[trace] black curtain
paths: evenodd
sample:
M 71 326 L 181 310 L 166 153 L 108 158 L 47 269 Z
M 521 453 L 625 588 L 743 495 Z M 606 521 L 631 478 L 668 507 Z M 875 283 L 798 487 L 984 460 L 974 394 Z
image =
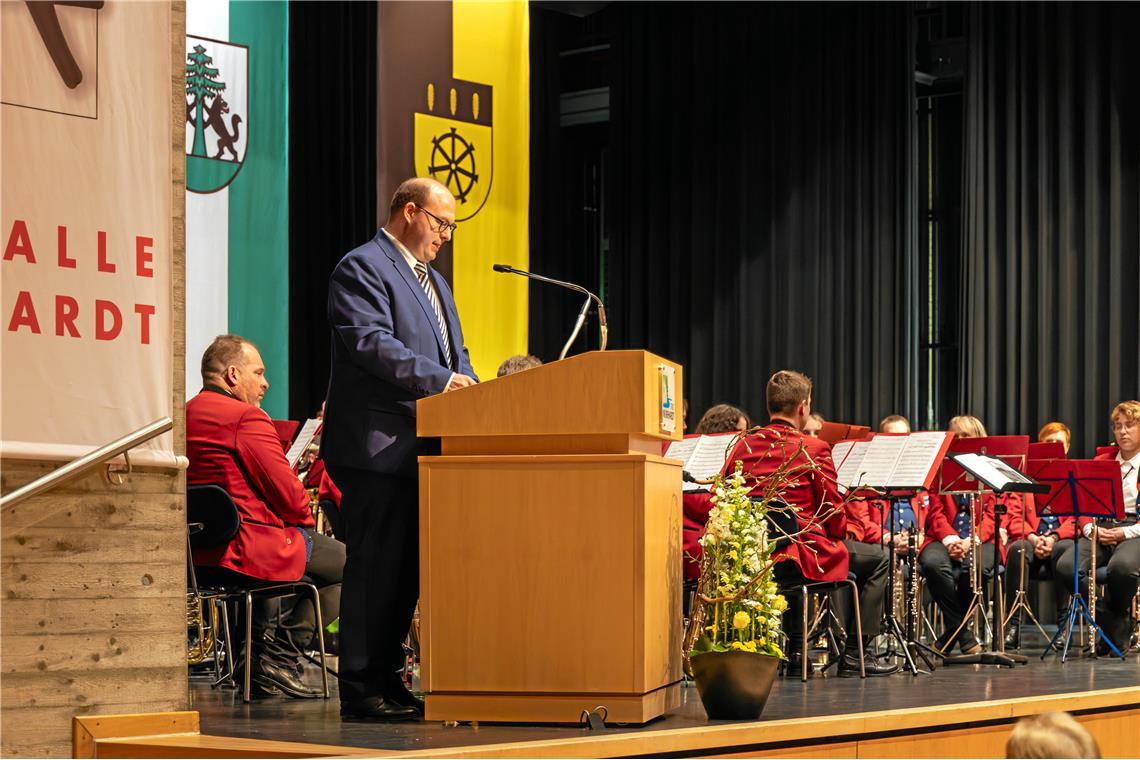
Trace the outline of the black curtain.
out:
M 873 424 L 887 413 L 915 414 L 917 275 L 908 252 L 913 251 L 914 188 L 910 166 L 913 104 L 907 4 L 763 4 L 657 3 L 614 5 L 610 167 L 606 206 L 611 244 L 606 277 L 612 348 L 645 348 L 683 363 L 692 426 L 706 407 L 721 400 L 742 405 L 758 419 L 765 419 L 764 386 L 772 371 L 797 368 L 816 379 L 815 407 L 830 419 Z
M 290 294 L 290 419 L 313 417 L 325 397 L 330 362 L 329 328 L 326 316 L 328 278 L 341 256 L 369 239 L 376 233 L 377 2 L 290 2 L 290 22 Z
M 969 18 L 969 54 L 965 111 L 964 212 L 961 410 L 981 417 L 992 433 L 1035 433 L 1040 425 L 1055 418 L 1067 423 L 1074 431 L 1074 455 L 1091 455 L 1094 446 L 1111 440 L 1107 415 L 1118 401 L 1140 396 L 1140 308 L 1140 103 L 1135 33 L 1140 26 L 1140 8 L 1130 3 L 992 3 L 972 6 Z

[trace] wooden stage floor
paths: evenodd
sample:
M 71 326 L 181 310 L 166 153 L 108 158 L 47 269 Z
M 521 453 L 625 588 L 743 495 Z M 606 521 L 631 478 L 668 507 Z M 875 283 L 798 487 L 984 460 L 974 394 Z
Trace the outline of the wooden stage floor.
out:
M 735 733 L 716 747 L 726 751 L 758 747 L 755 735 L 732 730 L 774 722 L 804 724 L 825 716 L 845 716 L 892 711 L 939 714 L 943 730 L 957 728 L 962 720 L 976 726 L 999 723 L 998 714 L 989 709 L 1028 698 L 1114 690 L 1113 701 L 1087 702 L 1057 700 L 1041 704 L 1047 709 L 1096 709 L 1095 704 L 1115 706 L 1107 709 L 1131 723 L 1140 705 L 1140 656 L 1134 653 L 1124 660 L 1073 658 L 1063 665 L 1055 655 L 1042 662 L 1031 656 L 1029 664 L 1012 670 L 980 665 L 944 667 L 929 675 L 896 674 L 890 677 L 865 679 L 815 678 L 806 683 L 779 678 L 761 722 L 744 724 L 707 720 L 694 687 L 682 689 L 682 706 L 674 713 L 640 727 L 611 726 L 605 732 L 592 732 L 584 727 L 494 724 L 448 726 L 438 723 L 376 724 L 340 721 L 337 700 L 293 700 L 273 698 L 245 705 L 234 691 L 211 689 L 207 684 L 192 684 L 190 709 L 200 712 L 201 734 L 327 745 L 375 751 L 379 754 L 428 751 L 442 755 L 470 754 L 482 747 L 493 755 L 506 755 L 503 745 L 533 741 L 534 756 L 582 756 L 588 753 L 584 744 L 574 751 L 579 739 L 629 739 L 609 746 L 615 755 L 624 746 L 628 754 L 688 755 L 716 754 L 710 744 L 702 750 L 688 749 L 699 745 L 671 740 L 692 733 Z M 885 737 L 893 723 L 878 722 L 875 731 Z M 1029 703 L 1013 715 L 1044 711 Z M 962 704 L 960 716 L 944 708 Z M 587 754 L 604 757 L 612 753 L 591 751 Z M 519 746 L 511 754 L 528 755 Z M 1133 754 L 1140 756 L 1140 739 Z M 828 742 L 826 733 L 818 741 Z

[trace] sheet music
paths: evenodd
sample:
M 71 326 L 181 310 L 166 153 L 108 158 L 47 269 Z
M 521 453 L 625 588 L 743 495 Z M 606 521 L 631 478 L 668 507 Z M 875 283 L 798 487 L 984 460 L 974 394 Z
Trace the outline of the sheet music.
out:
M 862 470 L 865 457 L 870 445 L 870 441 L 858 441 L 853 443 L 850 449 L 837 469 L 837 480 L 844 492 L 851 487 L 858 484 Z
M 832 458 L 838 472 L 844 460 L 850 452 L 855 443 L 855 440 L 845 440 L 836 443 L 832 447 Z
M 686 438 L 670 443 L 664 455 L 668 458 L 679 459 L 687 464 L 688 461 L 700 440 L 700 436 L 699 437 Z M 689 468 L 685 467 L 686 471 Z
M 291 468 L 295 470 L 301 458 L 305 451 L 312 442 L 320 428 L 323 420 L 317 419 L 307 419 L 295 439 L 286 456 Z
M 909 435 L 902 453 L 888 482 L 882 485 L 893 487 L 918 487 L 924 485 L 927 476 L 935 465 L 935 461 L 946 438 L 944 432 L 917 432 Z
M 862 484 L 878 487 L 895 484 L 890 482 L 894 470 L 907 443 L 909 436 L 897 435 L 876 435 L 871 441 L 861 467 L 864 475 Z
M 666 457 L 680 459 L 684 462 L 683 469 L 699 481 L 713 478 L 723 470 L 729 447 L 736 437 L 735 433 L 717 435 L 704 435 L 673 442 L 666 451 Z M 685 481 L 682 486 L 686 492 L 708 488 L 703 485 Z
M 1032 483 L 1033 481 L 1012 468 L 999 458 L 970 453 L 955 455 L 955 461 L 977 474 L 982 480 L 995 490 L 1002 490 L 1011 483 Z

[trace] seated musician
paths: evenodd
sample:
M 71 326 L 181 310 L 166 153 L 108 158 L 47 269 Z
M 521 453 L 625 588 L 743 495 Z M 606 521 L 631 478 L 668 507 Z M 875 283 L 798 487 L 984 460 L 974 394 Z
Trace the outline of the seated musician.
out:
M 996 500 L 992 493 L 984 493 L 979 503 L 971 507 L 972 496 L 947 494 L 934 502 L 934 508 L 941 508 L 944 518 L 952 529 L 949 534 L 927 545 L 919 559 L 921 569 L 931 593 L 944 615 L 946 628 L 935 644 L 937 649 L 947 653 L 957 643 L 963 654 L 974 654 L 982 649 L 973 633 L 962 622 L 972 594 L 970 563 L 981 557 L 983 593 L 986 589 L 985 579 L 992 577 L 995 565 L 992 541 L 994 529 L 994 504 Z M 987 437 L 984 425 L 976 417 L 965 415 L 952 418 L 947 429 L 960 438 Z M 1021 497 L 1017 494 L 1007 494 L 1000 497 L 1007 509 L 1021 510 Z
M 1099 455 L 1095 459 L 1113 461 L 1119 464 L 1123 483 L 1125 520 L 1097 520 L 1097 567 L 1107 567 L 1107 579 L 1104 598 L 1097 606 L 1097 622 L 1107 637 L 1123 652 L 1129 646 L 1133 623 L 1130 612 L 1140 576 L 1140 497 L 1137 478 L 1140 467 L 1140 401 L 1130 400 L 1118 404 L 1111 413 L 1110 420 L 1117 447 L 1115 451 Z M 1094 525 L 1091 520 L 1082 517 L 1079 553 L 1083 576 L 1078 584 L 1082 594 L 1087 594 L 1087 574 L 1091 565 L 1091 537 Z M 1068 551 L 1057 560 L 1056 573 L 1061 577 L 1073 577 L 1073 551 Z M 1097 654 L 1109 653 L 1107 646 L 1098 639 Z
M 541 366 L 543 363 L 537 356 L 529 355 L 514 355 L 503 361 L 497 371 L 497 377 L 501 377 L 535 367 Z
M 1069 451 L 1071 443 L 1071 431 L 1069 427 L 1063 423 L 1056 421 L 1048 423 L 1041 428 L 1038 435 L 1038 442 L 1059 442 L 1063 445 L 1064 451 L 1067 455 Z
M 271 581 L 295 581 L 308 574 L 322 592 L 322 612 L 326 621 L 335 618 L 339 611 L 327 608 L 326 599 L 338 598 L 345 557 L 344 544 L 315 532 L 308 496 L 288 462 L 270 418 L 259 406 L 268 385 L 261 357 L 255 345 L 236 335 L 218 336 L 203 354 L 201 369 L 203 388 L 186 406 L 187 474 L 188 485 L 215 484 L 226 490 L 236 504 L 241 520 L 237 535 L 223 547 L 194 552 L 194 564 L 226 576 Z M 265 693 L 279 691 L 291 697 L 311 697 L 317 695 L 299 680 L 297 654 L 268 641 L 273 605 L 267 602 L 254 610 L 251 679 Z M 314 630 L 315 614 L 310 601 L 296 603 L 282 627 L 288 630 Z
M 714 405 L 707 410 L 698 423 L 695 432 L 699 434 L 713 434 L 733 432 L 743 432 L 751 428 L 751 421 L 749 415 L 743 410 L 735 406 L 723 403 Z
M 698 540 L 703 534 L 711 505 L 707 499 L 697 492 L 688 491 L 683 494 L 682 552 L 684 576 L 686 581 L 695 581 L 699 576 L 699 565 L 703 550 Z M 717 404 L 707 410 L 698 424 L 696 433 L 710 435 L 740 432 L 751 428 L 751 422 L 746 412 L 735 406 L 727 404 Z
M 809 437 L 818 438 L 823 427 L 825 420 L 822 415 L 813 412 L 808 418 L 804 426 L 803 431 L 804 435 Z
M 909 422 L 904 416 L 893 414 L 884 418 L 879 425 L 878 432 L 883 433 L 911 433 L 911 428 Z
M 793 543 L 777 553 L 774 577 L 781 589 L 792 589 L 806 582 L 846 580 L 850 566 L 860 588 L 864 613 L 862 618 L 863 640 L 854 635 L 854 625 L 848 625 L 845 651 L 839 666 L 839 675 L 847 677 L 859 675 L 859 649 L 865 649 L 867 676 L 888 675 L 898 670 L 898 666 L 883 664 L 868 649 L 869 640 L 879 634 L 882 611 L 882 590 L 868 585 L 871 577 L 885 579 L 887 570 L 886 556 L 878 553 L 875 567 L 869 568 L 858 562 L 851 564 L 848 550 L 843 541 L 846 536 L 846 516 L 836 486 L 836 473 L 829 446 L 822 441 L 802 435 L 802 428 L 811 412 L 812 381 L 801 373 L 783 370 L 775 373 L 768 382 L 766 394 L 771 423 L 747 433 L 733 449 L 726 462 L 724 474 L 730 473 L 738 460 L 742 461 L 745 474 L 759 481 L 753 493 L 758 495 L 764 490 L 764 480 L 786 465 L 815 467 L 790 480 L 781 497 L 796 510 L 801 533 Z M 784 628 L 789 640 L 789 673 L 799 673 L 805 633 L 802 629 L 799 594 L 787 593 L 788 609 L 784 616 Z
M 1012 608 L 1018 590 L 1026 591 L 1028 578 L 1035 577 L 1043 570 L 1052 575 L 1057 561 L 1072 546 L 1076 531 L 1074 517 L 1053 515 L 1048 506 L 1039 509 L 1033 495 L 1026 494 L 1020 505 L 1010 506 L 1003 518 L 1003 530 L 1008 536 L 1009 543 L 1006 551 L 1004 589 L 1006 611 Z M 1020 627 L 1022 622 L 1020 613 L 1008 622 L 1005 629 L 1005 647 L 1015 649 L 1020 646 Z M 1070 586 L 1055 579 L 1054 585 L 1059 611 L 1063 608 Z

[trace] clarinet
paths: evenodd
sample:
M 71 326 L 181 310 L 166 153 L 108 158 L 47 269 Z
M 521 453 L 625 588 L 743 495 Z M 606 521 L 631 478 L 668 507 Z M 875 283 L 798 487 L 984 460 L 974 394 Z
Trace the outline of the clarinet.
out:
M 911 641 L 917 641 L 919 637 L 919 606 L 918 559 L 918 548 L 921 542 L 921 536 L 912 531 L 908 536 L 907 542 L 908 546 L 908 556 L 907 560 L 909 572 L 907 623 L 907 638 Z
M 1095 653 L 1096 635 L 1094 627 L 1096 623 L 1096 566 L 1098 535 L 1098 525 L 1095 517 L 1091 524 L 1090 536 L 1091 544 L 1090 570 L 1087 577 L 1088 587 L 1087 596 L 1089 616 L 1092 624 L 1087 629 L 1088 643 Z

